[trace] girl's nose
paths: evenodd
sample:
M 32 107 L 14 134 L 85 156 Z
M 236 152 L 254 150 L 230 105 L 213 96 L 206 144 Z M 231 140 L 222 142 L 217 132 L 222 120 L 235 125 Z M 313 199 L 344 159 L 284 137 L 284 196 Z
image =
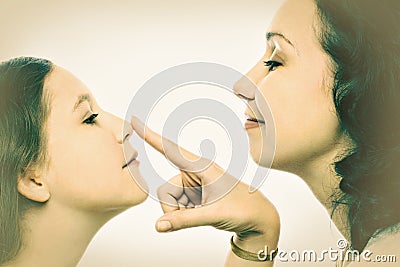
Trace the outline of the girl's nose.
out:
M 122 120 L 121 120 L 123 125 L 122 134 L 122 140 L 119 142 L 123 143 L 129 140 L 129 139 L 132 135 L 133 131 L 131 124 L 129 122 Z

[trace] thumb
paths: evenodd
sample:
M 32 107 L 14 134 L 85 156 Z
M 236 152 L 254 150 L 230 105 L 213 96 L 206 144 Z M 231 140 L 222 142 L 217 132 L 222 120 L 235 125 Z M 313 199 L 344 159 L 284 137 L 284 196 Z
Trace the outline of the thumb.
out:
M 210 214 L 208 206 L 204 207 L 194 208 L 172 211 L 165 214 L 157 220 L 156 225 L 156 230 L 159 232 L 170 232 L 193 227 L 208 225 L 212 224 L 212 217 Z

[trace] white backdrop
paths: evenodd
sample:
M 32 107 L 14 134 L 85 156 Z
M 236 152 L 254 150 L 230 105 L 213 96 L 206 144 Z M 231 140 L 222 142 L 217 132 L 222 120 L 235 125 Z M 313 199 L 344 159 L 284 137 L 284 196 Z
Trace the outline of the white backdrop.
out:
M 207 61 L 224 64 L 245 73 L 263 53 L 265 33 L 274 12 L 281 4 L 281 0 L 215 1 L 205 0 L 201 1 L 111 0 L 66 1 L 54 0 L 1 0 L 0 5 L 0 59 L 4 60 L 14 56 L 28 55 L 48 58 L 71 71 L 87 84 L 103 108 L 121 117 L 125 117 L 125 112 L 135 91 L 148 79 L 157 73 L 169 67 L 186 62 Z M 150 198 L 144 204 L 129 210 L 113 219 L 98 232 L 78 267 L 133 266 L 202 266 L 222 266 L 229 244 L 231 234 L 205 227 L 167 234 L 159 234 L 154 229 L 154 223 L 161 213 L 158 203 Z M 281 215 L 282 222 L 280 248 L 289 251 L 293 249 L 322 249 L 335 248 L 338 234 L 322 206 L 318 203 L 299 177 L 278 171 L 272 171 L 262 189 L 276 205 Z M 286 265 L 277 261 L 277 266 Z M 303 262 L 304 267 L 312 264 Z M 170 174 L 166 170 L 165 179 Z M 190 147 L 190 138 L 186 142 Z

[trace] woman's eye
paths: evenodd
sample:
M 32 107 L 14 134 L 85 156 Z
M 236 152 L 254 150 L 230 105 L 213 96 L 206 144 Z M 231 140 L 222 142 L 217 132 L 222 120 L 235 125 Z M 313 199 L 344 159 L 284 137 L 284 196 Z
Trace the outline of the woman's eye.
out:
M 97 113 L 98 114 L 93 114 L 88 117 L 88 118 L 83 121 L 84 124 L 88 124 L 91 125 L 95 124 L 96 118 L 99 114 Z
M 274 71 L 277 67 L 282 66 L 282 63 L 276 61 L 270 60 L 268 61 L 264 61 L 264 65 L 268 67 L 269 67 L 269 71 Z

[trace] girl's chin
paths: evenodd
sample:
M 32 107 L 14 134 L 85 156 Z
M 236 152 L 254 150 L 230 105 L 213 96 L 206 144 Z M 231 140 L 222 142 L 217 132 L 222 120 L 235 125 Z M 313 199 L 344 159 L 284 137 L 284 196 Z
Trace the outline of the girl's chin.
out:
M 136 206 L 144 202 L 148 197 L 148 193 L 141 190 L 139 191 L 137 191 L 134 197 L 134 202 L 133 200 L 131 207 Z
M 146 181 L 142 176 L 142 175 L 138 166 L 140 164 L 133 164 L 132 166 L 128 166 L 129 170 L 130 178 L 135 185 L 140 190 L 144 192 L 142 193 L 148 194 L 149 190 L 148 185 Z
M 134 182 L 136 187 L 138 187 L 138 190 L 142 191 L 143 193 L 147 195 L 149 192 L 149 188 L 147 183 L 144 178 L 140 175 L 138 175 L 136 174 L 133 178 L 132 176 L 133 182 Z

